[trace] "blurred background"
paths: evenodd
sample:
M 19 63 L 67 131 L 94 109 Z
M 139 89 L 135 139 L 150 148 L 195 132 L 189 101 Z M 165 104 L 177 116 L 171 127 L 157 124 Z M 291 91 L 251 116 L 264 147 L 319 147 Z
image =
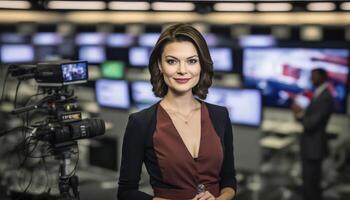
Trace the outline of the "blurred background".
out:
M 300 199 L 301 173 L 298 139 L 303 127 L 295 120 L 290 108 L 291 104 L 296 95 L 312 89 L 310 78 L 312 68 L 320 67 L 327 71 L 336 107 L 327 128 L 330 153 L 323 163 L 323 181 L 324 197 L 328 200 L 338 199 L 343 200 L 350 198 L 349 137 L 349 104 L 348 93 L 350 26 L 350 2 L 342 1 L 188 1 L 102 1 L 10 0 L 6 1 L 0 0 L 0 70 L 3 95 L 0 107 L 0 127 L 3 132 L 23 125 L 24 120 L 10 113 L 14 108 L 14 102 L 23 106 L 37 91 L 37 84 L 33 80 L 25 81 L 17 88 L 17 79 L 5 76 L 9 63 L 25 64 L 66 59 L 73 60 L 85 60 L 89 62 L 89 79 L 87 83 L 73 86 L 83 112 L 83 117 L 100 117 L 106 121 L 106 135 L 79 141 L 79 156 L 72 157 L 72 164 L 80 180 L 81 199 L 115 199 L 123 136 L 129 114 L 145 108 L 159 100 L 152 93 L 147 66 L 150 53 L 163 28 L 171 24 L 180 22 L 189 23 L 202 32 L 209 46 L 214 65 L 214 81 L 206 101 L 226 106 L 229 110 L 234 133 L 235 157 L 238 185 L 237 199 L 258 200 Z M 23 153 L 21 146 L 25 137 L 21 130 L 8 133 L 2 132 L 0 139 L 0 199 L 47 199 L 57 194 L 58 163 L 52 158 L 32 157 L 23 159 L 23 155 L 35 154 L 42 155 L 42 148 L 31 147 L 32 151 Z M 147 172 L 143 169 L 140 189 L 151 194 Z

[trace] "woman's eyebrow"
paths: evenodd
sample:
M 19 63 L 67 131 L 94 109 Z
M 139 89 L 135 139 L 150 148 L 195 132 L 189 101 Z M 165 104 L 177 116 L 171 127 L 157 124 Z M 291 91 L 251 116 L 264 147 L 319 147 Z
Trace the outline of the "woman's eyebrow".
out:
M 178 58 L 174 56 L 170 55 L 166 55 L 165 57 L 170 57 L 178 60 Z M 197 55 L 193 55 L 187 58 L 188 59 L 194 58 L 199 56 Z
M 174 59 L 178 60 L 178 58 L 174 56 L 170 55 L 166 55 L 165 57 L 170 57 Z
M 188 59 L 194 58 L 199 56 L 198 55 L 194 55 L 187 58 Z

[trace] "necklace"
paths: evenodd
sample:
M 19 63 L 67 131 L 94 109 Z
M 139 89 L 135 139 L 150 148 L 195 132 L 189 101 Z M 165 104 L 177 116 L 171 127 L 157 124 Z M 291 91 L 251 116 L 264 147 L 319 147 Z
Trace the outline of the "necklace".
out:
M 171 115 L 174 116 L 181 120 L 182 121 L 187 125 L 188 125 L 188 123 L 192 117 L 195 112 L 196 111 L 200 109 L 200 107 L 198 107 L 193 109 L 186 115 L 185 115 L 177 111 L 170 110 L 168 109 L 169 114 L 173 114 Z
M 177 111 L 176 111 L 172 109 L 167 108 L 167 109 L 164 108 L 168 113 L 184 122 L 187 126 L 195 111 L 196 111 L 200 109 L 200 106 L 199 106 L 195 108 L 194 108 L 187 114 L 182 114 L 181 112 Z

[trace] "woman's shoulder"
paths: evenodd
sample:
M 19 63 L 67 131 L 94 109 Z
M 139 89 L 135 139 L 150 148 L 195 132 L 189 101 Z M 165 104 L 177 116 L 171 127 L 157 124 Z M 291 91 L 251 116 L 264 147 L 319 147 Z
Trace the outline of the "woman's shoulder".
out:
M 207 107 L 209 112 L 221 112 L 219 113 L 223 112 L 227 112 L 227 108 L 226 107 L 214 104 L 213 104 L 203 101 L 203 102 L 206 106 Z
M 134 113 L 130 114 L 130 118 L 132 118 L 137 121 L 144 121 L 148 119 L 152 119 L 152 118 L 156 113 L 156 112 L 159 102 L 156 103 L 146 108 Z

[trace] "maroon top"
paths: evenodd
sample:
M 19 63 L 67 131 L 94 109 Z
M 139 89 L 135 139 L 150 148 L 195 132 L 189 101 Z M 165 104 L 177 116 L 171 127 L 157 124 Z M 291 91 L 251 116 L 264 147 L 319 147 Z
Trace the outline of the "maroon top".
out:
M 160 105 L 157 111 L 157 122 L 155 131 L 153 137 L 154 147 L 161 173 L 163 182 L 173 186 L 171 189 L 163 188 L 154 188 L 154 196 L 169 199 L 192 199 L 197 193 L 197 186 L 200 184 L 204 184 L 206 189 L 217 198 L 220 194 L 219 188 L 220 176 L 220 171 L 223 160 L 223 151 L 220 139 L 213 126 L 209 116 L 208 110 L 205 104 L 201 103 L 201 132 L 199 152 L 197 158 L 193 158 L 184 143 L 167 112 Z

